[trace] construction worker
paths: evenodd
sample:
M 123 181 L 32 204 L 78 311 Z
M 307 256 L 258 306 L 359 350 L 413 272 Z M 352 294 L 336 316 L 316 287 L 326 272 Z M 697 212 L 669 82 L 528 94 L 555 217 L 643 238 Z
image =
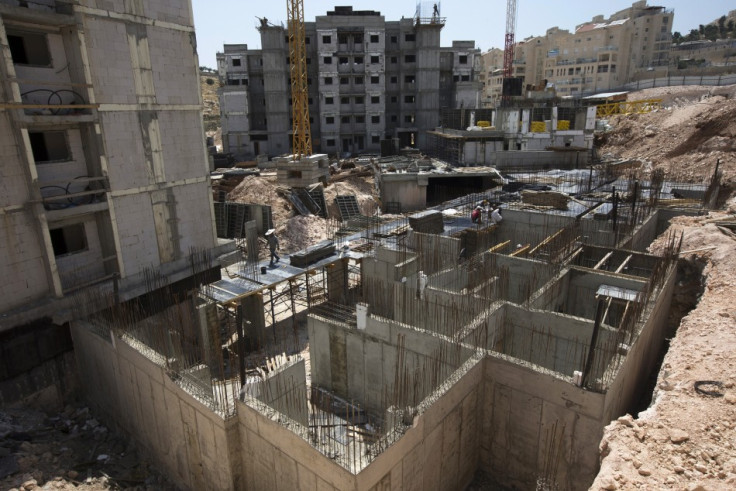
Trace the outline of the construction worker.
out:
M 471 219 L 472 223 L 476 223 L 480 224 L 481 223 L 482 211 L 482 207 L 479 205 L 474 208 L 474 209 L 471 214 Z
M 269 266 L 273 267 L 275 263 L 274 264 L 274 258 L 276 259 L 276 263 L 278 263 L 280 259 L 279 255 L 275 252 L 279 249 L 279 243 L 278 239 L 275 234 L 275 229 L 269 229 L 265 234 L 267 239 L 270 252 L 270 262 Z
M 501 210 L 500 208 L 495 208 L 491 213 L 490 217 L 492 225 L 496 225 L 502 221 Z

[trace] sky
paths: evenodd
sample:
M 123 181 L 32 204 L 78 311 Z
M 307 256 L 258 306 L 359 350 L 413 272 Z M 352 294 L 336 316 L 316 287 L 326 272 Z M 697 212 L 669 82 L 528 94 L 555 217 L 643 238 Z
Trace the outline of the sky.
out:
M 223 51 L 223 44 L 247 44 L 250 49 L 260 49 L 260 36 L 256 28 L 260 18 L 265 17 L 273 24 L 286 24 L 287 0 L 268 0 L 261 2 L 253 0 L 192 0 L 200 66 L 216 67 L 216 51 Z M 483 51 L 493 48 L 503 48 L 506 22 L 506 0 L 445 0 L 437 3 L 446 22 L 441 35 L 441 46 L 450 46 L 453 40 L 474 40 Z M 530 36 L 543 35 L 547 29 L 555 26 L 572 31 L 576 25 L 589 21 L 596 15 L 607 17 L 620 10 L 630 7 L 634 0 L 609 0 L 605 2 L 586 0 L 517 0 L 518 10 L 516 32 L 516 41 Z M 722 0 L 664 0 L 660 2 L 648 0 L 648 4 L 675 10 L 673 32 L 678 31 L 684 35 L 701 24 L 709 24 L 735 7 Z M 310 21 L 339 5 L 352 5 L 355 10 L 378 10 L 388 20 L 397 20 L 403 17 L 413 17 L 419 2 L 411 0 L 304 0 L 305 20 Z M 422 10 L 431 15 L 433 2 L 422 1 Z

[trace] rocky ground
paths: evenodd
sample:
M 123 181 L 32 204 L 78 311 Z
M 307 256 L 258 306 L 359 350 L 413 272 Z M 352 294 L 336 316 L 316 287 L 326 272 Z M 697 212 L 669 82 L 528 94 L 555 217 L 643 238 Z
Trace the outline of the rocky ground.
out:
M 85 490 L 92 491 L 113 489 L 148 490 L 176 490 L 153 466 L 149 465 L 134 443 L 127 438 L 108 429 L 97 420 L 86 406 L 67 406 L 63 411 L 47 413 L 27 408 L 0 410 L 0 490 Z
M 736 220 L 736 199 L 732 198 L 722 210 L 695 217 L 681 217 L 672 221 L 671 229 L 684 232 L 681 261 L 697 269 L 702 268 L 702 292 L 695 308 L 685 316 L 672 340 L 658 376 L 652 404 L 642 413 L 622 417 L 607 427 L 601 445 L 601 470 L 591 489 L 675 489 L 695 491 L 736 489 L 736 305 L 733 298 L 736 285 L 736 238 L 718 228 L 717 222 Z M 733 138 L 736 132 L 736 103 L 734 87 L 716 89 L 682 87 L 644 91 L 635 98 L 664 97 L 666 109 L 649 114 L 630 117 L 620 116 L 610 121 L 613 127 L 602 150 L 621 157 L 642 159 L 652 168 L 660 167 L 696 181 L 707 178 L 712 172 L 713 164 L 720 159 L 728 194 L 736 174 L 736 146 Z M 681 282 L 675 295 L 686 290 L 688 286 Z

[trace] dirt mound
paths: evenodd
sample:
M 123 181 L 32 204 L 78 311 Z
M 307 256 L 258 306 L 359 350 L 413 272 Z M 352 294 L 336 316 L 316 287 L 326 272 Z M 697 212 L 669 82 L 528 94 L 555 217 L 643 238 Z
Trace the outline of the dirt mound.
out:
M 312 215 L 310 216 L 295 216 L 276 228 L 276 233 L 280 243 L 280 250 L 286 253 L 292 253 L 303 249 L 311 245 L 315 244 L 328 238 L 327 219 Z
M 325 188 L 324 193 L 328 211 L 328 216 L 333 218 L 340 219 L 340 214 L 335 201 L 336 196 L 341 195 L 355 195 L 362 215 L 371 216 L 379 209 L 377 193 L 374 186 L 374 182 L 372 177 L 351 177 L 342 181 L 331 184 Z
M 733 142 L 736 131 L 736 86 L 718 87 L 687 86 L 650 89 L 629 93 L 628 100 L 662 99 L 662 109 L 650 113 L 612 116 L 608 121 L 613 130 L 597 136 L 601 155 L 609 154 L 618 158 L 644 161 L 648 170 L 661 168 L 677 179 L 690 182 L 704 182 L 712 176 L 716 161 L 720 160 L 725 182 L 736 181 L 736 146 Z
M 228 200 L 240 203 L 268 205 L 271 206 L 273 223 L 277 227 L 288 220 L 293 214 L 292 207 L 289 201 L 278 194 L 278 187 L 276 183 L 275 177 L 248 176 L 231 192 L 228 195 Z

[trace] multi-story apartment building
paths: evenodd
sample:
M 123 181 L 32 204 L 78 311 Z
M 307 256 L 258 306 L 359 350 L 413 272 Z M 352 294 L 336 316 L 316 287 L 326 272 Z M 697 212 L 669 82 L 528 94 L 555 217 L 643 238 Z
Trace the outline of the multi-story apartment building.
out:
M 440 48 L 440 32 L 445 22 L 438 14 L 388 21 L 377 11 L 356 11 L 349 7 L 338 7 L 306 24 L 306 37 L 310 117 L 314 150 L 324 153 L 343 153 L 378 152 L 382 138 L 397 138 L 402 146 L 421 146 L 425 131 L 437 127 L 441 107 L 477 104 L 479 88 L 475 82 L 479 54 L 472 41 L 455 42 L 452 48 Z M 249 50 L 246 45 L 226 45 L 222 53 L 218 53 L 218 70 L 222 78 L 221 103 L 224 151 L 245 159 L 260 154 L 272 156 L 288 153 L 290 148 L 291 114 L 289 84 L 288 34 L 284 28 L 264 21 L 260 27 L 262 50 Z
M 61 325 L 69 319 L 75 293 L 107 287 L 123 300 L 131 297 L 144 281 L 145 271 L 156 270 L 169 282 L 191 275 L 190 255 L 193 250 L 209 250 L 216 245 L 202 118 L 191 5 L 188 0 L 156 0 L 144 2 L 110 2 L 39 0 L 24 2 L 0 0 L 0 231 L 0 342 L 31 324 Z M 12 372 L 33 363 L 36 338 L 27 338 L 33 349 L 18 343 L 12 352 L 24 359 Z M 8 365 L 15 359 L 2 353 Z
M 646 0 L 634 2 L 631 7 L 615 13 L 606 20 L 603 15 L 598 15 L 588 22 L 578 25 L 573 32 L 554 27 L 547 30 L 544 36 L 527 38 L 516 45 L 514 55 L 513 76 L 523 77 L 525 84 L 538 84 L 545 80 L 555 86 L 558 95 L 574 95 L 585 92 L 606 90 L 621 86 L 629 81 L 638 73 L 668 65 L 674 12 L 664 7 L 647 5 Z M 503 72 L 498 72 L 486 85 L 488 94 L 500 94 Z

